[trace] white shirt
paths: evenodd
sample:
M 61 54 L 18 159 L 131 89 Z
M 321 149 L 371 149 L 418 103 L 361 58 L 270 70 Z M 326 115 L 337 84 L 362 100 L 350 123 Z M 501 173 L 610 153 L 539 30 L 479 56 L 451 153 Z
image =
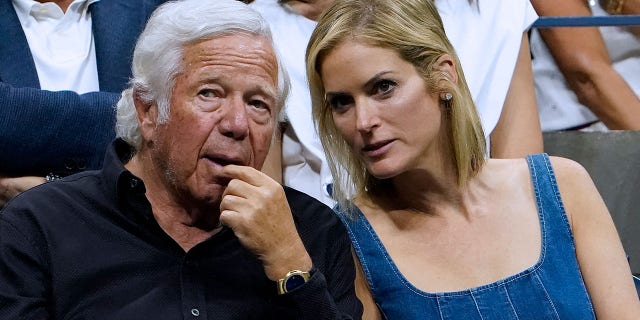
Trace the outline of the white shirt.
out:
M 80 93 L 99 91 L 99 84 L 96 60 L 95 47 L 93 37 L 91 16 L 88 10 L 88 5 L 99 0 L 74 0 L 64 14 L 58 5 L 52 2 L 42 3 L 32 0 L 13 0 L 13 4 L 27 39 L 37 72 L 41 89 L 54 91 L 71 90 Z
M 444 25 L 447 36 L 454 47 L 461 63 L 466 80 L 480 117 L 487 142 L 487 151 L 489 151 L 489 136 L 495 128 L 500 117 L 516 64 L 521 45 L 523 33 L 528 30 L 538 17 L 534 9 L 528 0 L 477 0 L 470 4 L 465 0 L 437 0 L 436 4 Z
M 534 77 L 542 131 L 552 131 L 566 129 L 590 123 L 598 119 L 587 107 L 579 103 L 576 95 L 569 87 L 563 75 L 556 64 L 554 59 L 540 35 L 538 30 L 534 29 L 531 36 L 531 46 Z M 605 43 L 613 67 L 622 77 L 636 94 L 640 97 L 640 37 L 636 36 L 625 27 L 617 27 L 612 26 L 599 28 Z M 600 6 L 596 0 L 591 7 L 593 16 L 604 16 L 609 15 Z M 604 127 L 598 131 L 606 131 Z
M 275 45 L 282 62 L 290 77 L 291 88 L 285 109 L 285 116 L 291 126 L 284 135 L 282 144 L 283 152 L 282 162 L 283 170 L 283 184 L 303 192 L 331 206 L 335 203 L 327 193 L 327 187 L 333 180 L 312 118 L 311 107 L 311 101 L 306 74 L 305 51 L 316 22 L 296 13 L 285 6 L 278 4 L 277 0 L 256 0 L 249 5 L 262 14 L 265 19 L 269 22 Z
M 475 4 L 470 5 L 466 0 L 438 0 L 437 4 L 442 17 L 446 32 L 458 54 L 470 89 L 476 103 L 485 132 L 487 136 L 493 131 L 500 116 L 516 63 L 523 34 L 538 17 L 528 0 L 480 0 L 478 9 Z M 285 110 L 287 118 L 293 130 L 289 129 L 283 138 L 283 156 L 282 160 L 284 184 L 308 194 L 330 206 L 335 204 L 327 192 L 327 187 L 333 180 L 312 118 L 311 101 L 306 76 L 305 55 L 306 47 L 316 23 L 300 15 L 277 3 L 277 0 L 256 0 L 250 5 L 263 15 L 270 25 L 276 48 L 281 56 L 281 61 L 291 78 L 291 93 Z

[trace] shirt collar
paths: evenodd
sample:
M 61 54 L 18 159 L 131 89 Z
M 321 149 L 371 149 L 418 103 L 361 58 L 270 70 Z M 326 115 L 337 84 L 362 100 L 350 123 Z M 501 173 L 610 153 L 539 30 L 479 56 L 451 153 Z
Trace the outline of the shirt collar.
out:
M 117 204 L 125 215 L 137 222 L 150 221 L 153 217 L 150 205 L 145 195 L 146 189 L 143 181 L 126 169 L 124 165 L 130 160 L 134 152 L 133 147 L 123 140 L 118 138 L 108 147 L 101 172 L 105 187 L 105 192 L 113 202 Z
M 127 170 L 124 165 L 130 160 L 134 152 L 133 147 L 123 140 L 119 138 L 112 142 L 106 152 L 102 170 L 104 180 L 106 181 L 107 188 L 117 191 L 116 192 L 114 201 L 122 197 L 126 194 L 130 194 L 131 192 L 144 194 L 146 191 L 143 181 Z
M 31 15 L 31 12 L 37 8 L 39 8 L 46 4 L 33 0 L 12 0 L 15 10 L 16 8 L 16 13 L 20 16 L 25 17 Z M 92 4 L 101 0 L 75 0 L 70 4 L 69 9 L 71 9 L 80 6 L 84 3 L 86 3 L 85 9 L 87 8 Z

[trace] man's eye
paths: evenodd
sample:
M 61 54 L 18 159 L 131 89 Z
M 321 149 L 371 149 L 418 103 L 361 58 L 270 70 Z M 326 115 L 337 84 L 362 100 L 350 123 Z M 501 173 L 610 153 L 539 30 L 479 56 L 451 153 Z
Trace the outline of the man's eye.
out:
M 270 107 L 266 102 L 259 100 L 252 100 L 251 102 L 250 100 L 250 105 L 254 106 L 255 108 L 262 109 L 270 109 Z
M 345 111 L 349 106 L 353 104 L 354 100 L 351 96 L 343 95 L 338 95 L 331 97 L 327 100 L 331 108 L 335 111 Z
M 388 80 L 379 80 L 375 85 L 373 89 L 374 93 L 375 94 L 379 94 L 384 95 L 392 92 L 396 86 L 395 82 Z
M 198 95 L 208 98 L 212 98 L 217 96 L 215 90 L 211 89 L 201 89 L 198 93 Z

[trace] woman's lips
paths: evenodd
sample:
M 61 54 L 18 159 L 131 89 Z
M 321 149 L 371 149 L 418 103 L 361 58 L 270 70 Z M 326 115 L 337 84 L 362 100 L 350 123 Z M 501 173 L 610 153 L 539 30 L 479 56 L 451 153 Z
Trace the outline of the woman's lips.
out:
M 391 140 L 386 140 L 374 143 L 366 144 L 362 149 L 363 153 L 367 156 L 372 158 L 379 157 L 386 153 L 391 147 L 391 143 L 395 140 L 389 139 Z

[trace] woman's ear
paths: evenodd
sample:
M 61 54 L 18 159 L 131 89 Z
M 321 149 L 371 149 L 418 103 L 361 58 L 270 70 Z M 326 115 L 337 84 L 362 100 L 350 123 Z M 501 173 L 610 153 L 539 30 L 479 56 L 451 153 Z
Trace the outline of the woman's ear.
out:
M 435 64 L 434 69 L 439 72 L 447 79 L 453 84 L 457 84 L 458 80 L 458 77 L 456 69 L 456 63 L 454 59 L 451 55 L 447 54 L 443 54 L 443 55 L 439 57 Z
M 157 103 L 154 101 L 148 102 L 144 99 L 142 97 L 144 94 L 134 87 L 132 95 L 134 103 L 136 110 L 140 133 L 144 141 L 149 141 L 153 140 L 153 134 L 154 134 L 158 119 L 158 112 Z

